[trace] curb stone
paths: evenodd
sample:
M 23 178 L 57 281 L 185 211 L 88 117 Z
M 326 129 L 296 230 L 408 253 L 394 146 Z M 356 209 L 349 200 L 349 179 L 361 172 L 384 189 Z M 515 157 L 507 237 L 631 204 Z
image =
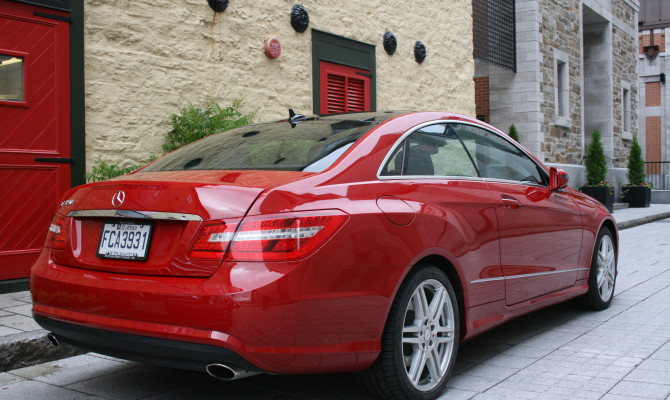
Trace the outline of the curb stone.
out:
M 88 352 L 63 343 L 56 347 L 46 337 L 47 332 L 42 330 L 33 332 L 14 334 L 0 339 L 0 372 L 21 368 L 69 357 Z
M 618 223 L 617 224 L 619 230 L 623 230 L 645 224 L 664 219 L 670 218 L 670 212 L 666 212 L 657 214 L 638 218 Z

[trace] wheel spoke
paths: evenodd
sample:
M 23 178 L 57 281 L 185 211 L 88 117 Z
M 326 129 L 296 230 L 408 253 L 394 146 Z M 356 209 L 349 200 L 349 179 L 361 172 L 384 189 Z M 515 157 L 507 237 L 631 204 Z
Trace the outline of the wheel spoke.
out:
M 419 380 L 424 369 L 426 364 L 427 357 L 426 353 L 423 349 L 419 349 L 415 354 L 415 355 L 412 359 L 410 369 L 408 372 L 410 379 L 415 386 L 419 384 Z
M 436 292 L 430 304 L 430 316 L 433 321 L 438 320 L 439 316 L 442 312 L 444 308 L 445 300 L 445 296 L 447 296 L 446 290 L 441 286 Z
M 452 336 L 438 336 L 435 340 L 438 345 L 440 344 L 444 344 L 453 343 L 454 339 L 454 337 Z
M 605 283 L 605 277 L 607 274 L 602 269 L 598 268 L 598 277 L 597 275 L 598 287 L 601 288 Z
M 452 334 L 454 333 L 454 328 L 448 325 L 440 325 L 436 327 L 436 333 L 441 334 L 439 333 Z
M 409 304 L 413 306 L 415 321 L 422 321 L 425 317 L 425 309 L 423 305 L 422 297 L 425 297 L 425 295 L 422 296 L 423 289 L 420 286 L 414 293 Z
M 418 335 L 420 332 L 421 328 L 420 324 L 416 324 L 404 326 L 403 329 L 403 335 L 409 334 L 414 335 Z
M 433 349 L 428 357 L 427 356 L 426 364 L 429 374 L 429 378 L 434 382 L 440 381 L 440 369 L 438 364 L 440 359 L 438 351 L 435 349 Z
M 421 312 L 421 318 L 429 317 L 430 313 L 430 306 L 427 299 L 425 291 L 425 286 L 422 285 L 418 290 L 419 300 L 420 298 Z

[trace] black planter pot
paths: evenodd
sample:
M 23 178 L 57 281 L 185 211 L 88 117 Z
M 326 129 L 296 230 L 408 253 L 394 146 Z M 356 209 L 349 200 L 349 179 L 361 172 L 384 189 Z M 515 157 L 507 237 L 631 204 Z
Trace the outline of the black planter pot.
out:
M 598 201 L 605 205 L 609 212 L 612 213 L 614 204 L 614 196 L 609 187 L 605 186 L 594 186 L 592 187 L 586 186 L 580 188 L 580 191 L 592 197 Z
M 624 189 L 626 193 L 623 198 L 623 201 L 628 203 L 629 207 L 634 208 L 642 208 L 649 207 L 651 202 L 651 188 L 646 186 L 632 186 Z

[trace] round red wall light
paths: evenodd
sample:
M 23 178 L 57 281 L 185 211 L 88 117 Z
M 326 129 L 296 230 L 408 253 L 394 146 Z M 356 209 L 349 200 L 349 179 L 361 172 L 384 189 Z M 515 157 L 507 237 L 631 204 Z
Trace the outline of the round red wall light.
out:
M 281 47 L 280 42 L 275 38 L 274 37 L 266 39 L 265 44 L 265 52 L 268 57 L 272 59 L 279 57 L 281 53 Z

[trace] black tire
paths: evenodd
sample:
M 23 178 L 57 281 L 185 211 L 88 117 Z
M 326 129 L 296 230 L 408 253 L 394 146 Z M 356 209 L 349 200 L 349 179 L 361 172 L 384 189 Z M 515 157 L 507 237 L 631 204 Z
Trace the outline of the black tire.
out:
M 361 380 L 368 390 L 380 399 L 399 400 L 415 399 L 420 400 L 429 400 L 438 397 L 444 389 L 455 362 L 458 349 L 460 329 L 460 320 L 459 309 L 454 289 L 445 273 L 432 265 L 417 265 L 401 285 L 390 310 L 382 337 L 381 351 L 379 357 L 369 369 L 361 374 Z M 432 309 L 437 311 L 429 313 L 423 313 Z
M 603 227 L 597 237 L 592 259 L 588 281 L 588 292 L 576 301 L 581 307 L 593 310 L 602 310 L 608 308 L 613 298 L 617 272 L 617 257 L 616 244 L 612 233 L 607 227 Z

